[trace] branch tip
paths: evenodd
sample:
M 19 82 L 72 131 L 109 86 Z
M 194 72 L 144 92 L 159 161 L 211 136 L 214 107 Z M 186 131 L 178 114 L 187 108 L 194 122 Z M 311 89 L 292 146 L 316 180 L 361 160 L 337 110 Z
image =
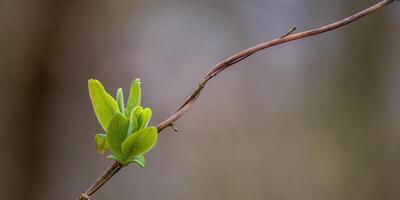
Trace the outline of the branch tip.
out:
M 84 193 L 83 192 L 79 198 L 79 200 L 90 200 L 90 197 L 86 194 Z

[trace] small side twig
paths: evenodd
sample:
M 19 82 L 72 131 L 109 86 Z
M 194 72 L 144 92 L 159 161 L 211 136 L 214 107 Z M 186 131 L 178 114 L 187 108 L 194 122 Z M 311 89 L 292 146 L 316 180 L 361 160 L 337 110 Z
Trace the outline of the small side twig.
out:
M 174 131 L 174 132 L 178 132 L 179 130 L 175 125 L 171 123 L 170 126 Z
M 288 32 L 279 37 L 268 42 L 262 43 L 239 52 L 216 64 L 203 78 L 197 88 L 184 102 L 175 113 L 157 125 L 158 132 L 161 133 L 165 128 L 170 126 L 174 129 L 173 123 L 185 114 L 192 106 L 209 80 L 231 66 L 262 50 L 278 45 L 301 39 L 309 37 L 330 31 L 341 27 L 356 21 L 359 19 L 377 11 L 394 2 L 400 0 L 384 0 L 362 11 L 351 16 L 333 23 L 317 28 L 293 34 L 296 28 L 295 27 L 291 28 Z M 81 200 L 88 200 L 91 196 L 94 193 L 115 174 L 123 167 L 117 163 L 113 163 L 89 188 L 89 189 L 78 198 Z
M 292 27 L 288 32 L 278 38 L 282 38 L 286 37 L 294 32 L 297 28 L 298 27 Z

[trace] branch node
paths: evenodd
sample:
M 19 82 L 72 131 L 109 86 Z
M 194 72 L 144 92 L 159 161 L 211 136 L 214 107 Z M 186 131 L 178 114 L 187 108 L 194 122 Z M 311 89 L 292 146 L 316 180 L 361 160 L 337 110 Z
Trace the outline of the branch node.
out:
M 203 80 L 198 86 L 198 88 L 192 93 L 191 98 L 195 98 L 200 94 L 201 90 L 205 87 L 206 81 Z

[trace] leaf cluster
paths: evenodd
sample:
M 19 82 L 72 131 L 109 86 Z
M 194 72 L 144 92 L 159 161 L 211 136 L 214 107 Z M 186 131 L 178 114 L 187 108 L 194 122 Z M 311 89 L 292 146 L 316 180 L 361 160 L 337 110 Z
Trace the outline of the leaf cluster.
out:
M 135 163 L 144 168 L 145 162 L 144 154 L 153 148 L 157 141 L 157 129 L 154 127 L 148 127 L 152 112 L 150 108 L 144 108 L 140 105 L 141 101 L 141 84 L 139 79 L 135 79 L 132 83 L 128 99 L 125 106 L 123 91 L 120 87 L 117 91 L 116 98 L 115 100 L 105 89 L 99 80 L 90 79 L 88 82 L 90 96 L 95 113 L 100 124 L 105 132 L 96 135 L 95 140 L 97 152 L 103 154 L 110 150 L 111 153 L 108 158 L 116 161 L 125 166 L 131 163 Z

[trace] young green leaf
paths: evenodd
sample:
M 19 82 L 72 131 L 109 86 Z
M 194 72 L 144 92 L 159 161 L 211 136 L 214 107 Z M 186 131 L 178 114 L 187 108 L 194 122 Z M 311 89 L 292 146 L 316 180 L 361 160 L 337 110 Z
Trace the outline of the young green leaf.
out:
M 98 153 L 103 154 L 108 150 L 109 150 L 109 146 L 107 141 L 106 139 L 106 135 L 104 134 L 96 134 L 95 138 L 96 148 L 98 152 Z
M 132 113 L 134 113 L 134 115 L 136 118 L 137 119 L 138 119 L 143 110 L 144 109 L 140 106 L 136 106 L 133 110 Z
M 138 129 L 138 120 L 136 116 L 135 117 L 135 112 L 131 112 L 130 118 L 130 122 L 128 130 L 128 136 L 134 132 Z
M 156 143 L 158 134 L 157 133 L 157 129 L 154 127 L 150 127 L 148 128 L 142 129 L 132 134 L 126 138 L 122 145 L 122 150 L 124 157 L 125 158 L 129 160 L 137 156 L 142 155 L 152 149 L 153 147 Z
M 111 95 L 108 94 L 101 83 L 97 80 L 90 79 L 88 82 L 89 92 L 95 113 L 100 123 L 104 130 L 107 130 L 107 128 L 110 122 L 113 117 L 118 111 L 118 107 L 116 102 Z
M 150 108 L 145 108 L 141 113 L 138 119 L 139 126 L 139 130 L 140 129 L 146 128 L 149 122 L 152 115 L 152 112 Z
M 146 167 L 145 166 L 145 159 L 143 155 L 139 155 L 139 156 L 134 157 L 128 162 L 132 163 L 133 162 L 140 166 L 142 168 Z
M 123 91 L 122 88 L 119 88 L 117 91 L 117 102 L 119 109 L 120 113 L 124 114 L 125 111 L 123 110 L 125 110 L 124 103 Z
M 128 116 L 130 113 L 135 107 L 140 105 L 141 99 L 141 88 L 140 83 L 141 85 L 140 79 L 135 79 L 132 83 L 130 90 L 130 92 L 127 103 L 126 112 Z
M 113 153 L 116 154 L 123 155 L 122 152 L 122 144 L 126 138 L 129 125 L 129 121 L 126 117 L 119 113 L 117 113 L 113 119 L 111 121 L 107 130 L 107 141 Z

